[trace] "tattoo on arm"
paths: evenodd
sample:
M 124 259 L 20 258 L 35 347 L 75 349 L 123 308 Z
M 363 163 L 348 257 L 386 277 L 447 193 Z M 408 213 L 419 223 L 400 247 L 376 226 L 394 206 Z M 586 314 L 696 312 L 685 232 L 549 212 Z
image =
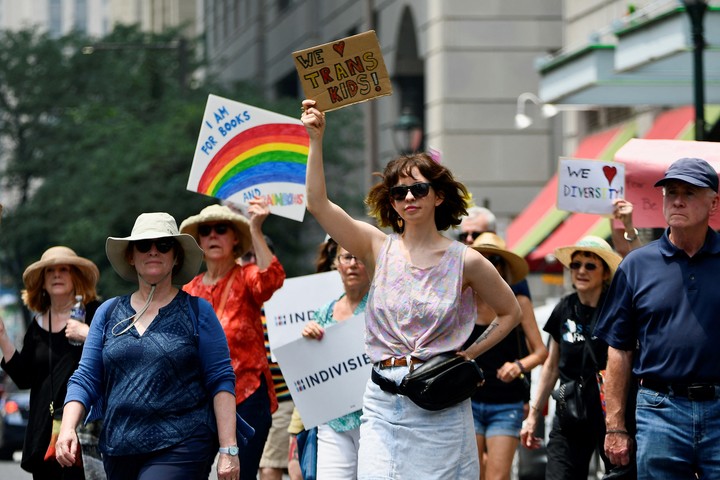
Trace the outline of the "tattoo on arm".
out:
M 478 344 L 487 339 L 487 338 L 492 332 L 492 331 L 498 327 L 498 323 L 497 320 L 495 320 L 491 322 L 491 323 L 483 333 L 483 334 L 478 337 L 474 343 L 474 344 Z

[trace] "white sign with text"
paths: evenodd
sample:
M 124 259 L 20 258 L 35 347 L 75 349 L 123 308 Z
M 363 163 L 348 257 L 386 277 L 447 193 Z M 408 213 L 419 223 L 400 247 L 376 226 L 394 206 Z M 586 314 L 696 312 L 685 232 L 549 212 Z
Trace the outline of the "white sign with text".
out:
M 613 214 L 613 199 L 625 197 L 625 165 L 621 163 L 608 161 L 561 158 L 558 170 L 558 184 L 557 209 L 580 213 Z
M 301 337 L 302 329 L 307 322 L 315 319 L 315 312 L 324 305 L 340 297 L 343 292 L 342 282 L 338 271 L 332 271 L 286 279 L 282 287 L 273 294 L 272 298 L 264 304 L 270 347 L 272 352 L 278 347 Z
M 361 409 L 364 391 L 372 368 L 370 358 L 366 355 L 364 342 L 365 322 L 364 313 L 325 328 L 325 336 L 320 340 L 301 338 L 276 348 L 274 352 L 295 404 L 299 411 L 306 429 L 311 428 L 347 414 Z

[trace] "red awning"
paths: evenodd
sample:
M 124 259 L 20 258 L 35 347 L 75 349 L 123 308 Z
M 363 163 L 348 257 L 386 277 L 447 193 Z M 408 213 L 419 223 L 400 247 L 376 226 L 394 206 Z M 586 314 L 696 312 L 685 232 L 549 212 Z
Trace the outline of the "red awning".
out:
M 528 255 L 536 246 L 543 242 L 571 213 L 556 208 L 558 182 L 557 175 L 553 175 L 546 185 L 527 207 L 509 226 L 506 233 L 508 248 L 522 256 Z M 634 136 L 635 130 L 634 122 L 587 136 L 580 143 L 576 151 L 572 154 L 572 158 L 583 159 L 594 159 L 611 160 L 618 149 Z
M 581 213 L 573 213 L 566 218 L 553 232 L 547 239 L 527 256 L 527 260 L 532 264 L 538 262 L 545 261 L 548 257 L 553 255 L 555 249 L 562 246 L 573 245 L 580 239 L 588 235 L 594 235 L 603 238 L 609 237 L 611 233 L 609 220 L 601 215 Z

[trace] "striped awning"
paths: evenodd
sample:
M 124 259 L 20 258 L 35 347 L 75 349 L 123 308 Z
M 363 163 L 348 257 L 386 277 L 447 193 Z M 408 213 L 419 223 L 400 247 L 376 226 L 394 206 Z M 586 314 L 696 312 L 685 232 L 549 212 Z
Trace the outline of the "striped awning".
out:
M 522 256 L 526 256 L 542 242 L 549 237 L 558 226 L 569 216 L 570 212 L 556 209 L 558 181 L 556 173 L 528 206 L 509 226 L 506 233 L 508 248 Z M 617 150 L 636 134 L 634 121 L 630 123 L 585 137 L 571 157 L 581 159 L 612 160 Z

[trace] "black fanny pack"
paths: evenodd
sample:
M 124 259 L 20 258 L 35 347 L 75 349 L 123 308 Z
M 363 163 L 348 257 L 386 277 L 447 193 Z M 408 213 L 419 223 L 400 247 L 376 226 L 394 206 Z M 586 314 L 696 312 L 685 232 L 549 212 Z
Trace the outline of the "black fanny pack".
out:
M 471 397 L 484 382 L 483 372 L 475 362 L 467 360 L 453 352 L 438 355 L 416 368 L 412 372 L 405 376 L 399 386 L 381 375 L 373 368 L 370 379 L 383 390 L 389 393 L 405 395 L 417 405 L 425 409 L 433 411 L 445 409 Z

